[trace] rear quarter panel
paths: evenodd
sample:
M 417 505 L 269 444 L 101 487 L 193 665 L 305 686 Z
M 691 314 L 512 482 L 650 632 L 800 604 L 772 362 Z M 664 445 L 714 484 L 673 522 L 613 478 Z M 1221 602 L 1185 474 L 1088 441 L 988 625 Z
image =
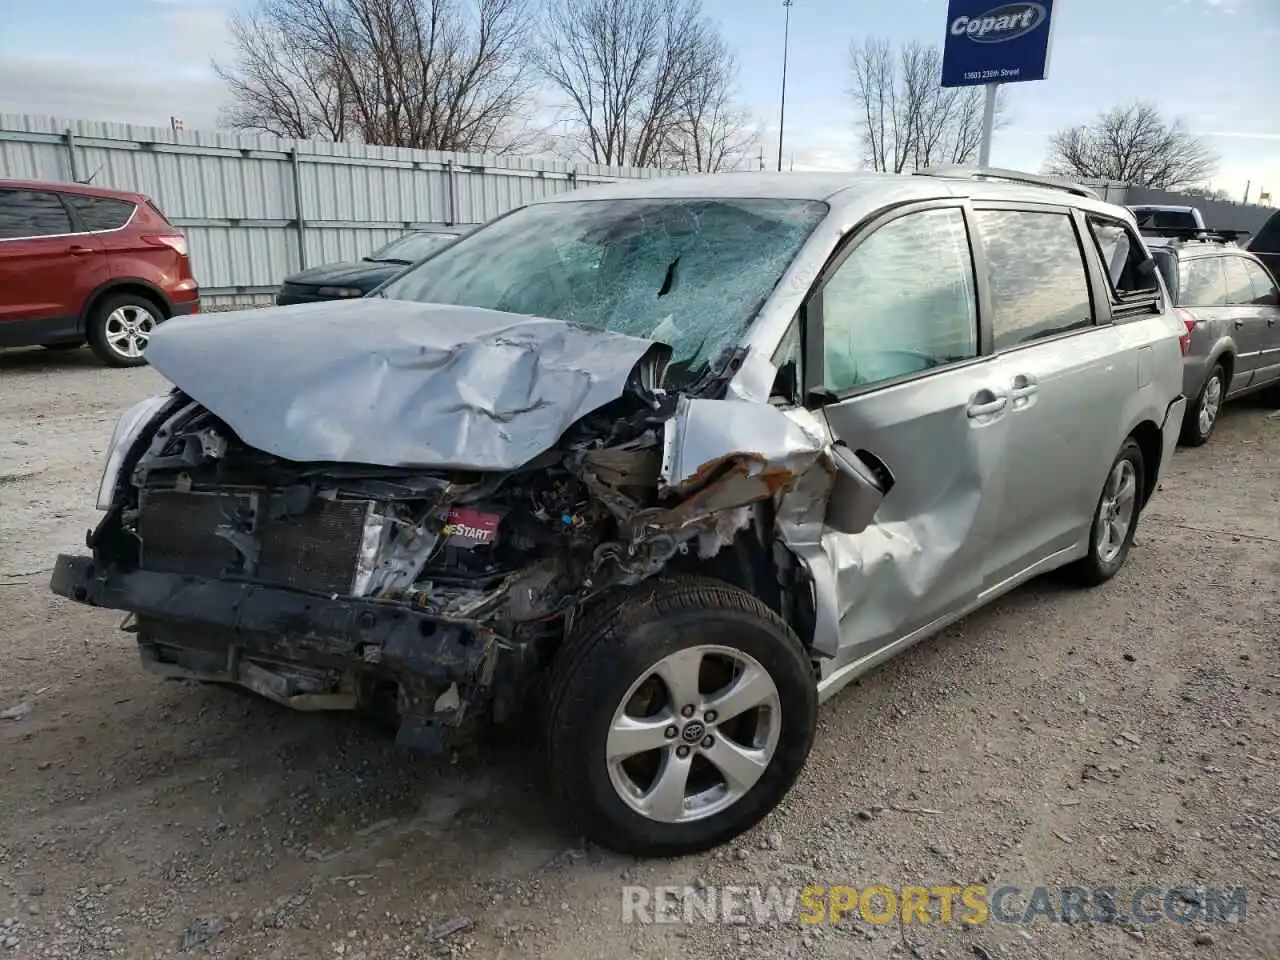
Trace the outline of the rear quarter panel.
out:
M 1183 389 L 1189 400 L 1197 397 L 1211 369 L 1225 355 L 1228 359 L 1228 366 L 1233 366 L 1238 349 L 1232 334 L 1234 330 L 1230 308 L 1192 308 L 1198 321 L 1192 332 L 1189 351 L 1184 360 Z M 1228 388 L 1233 389 L 1243 385 L 1239 376 L 1234 376 Z
M 1139 353 L 1138 382 L 1121 419 L 1122 432 L 1117 438 L 1116 448 L 1145 423 L 1154 426 L 1158 431 L 1164 428 L 1170 405 L 1184 394 L 1184 366 L 1179 339 L 1185 328 L 1170 308 L 1162 314 L 1124 325 Z M 1148 485 L 1151 490 L 1168 465 L 1162 456 L 1153 477 L 1148 477 Z M 1169 426 L 1175 432 L 1181 427 L 1178 422 Z
M 151 212 L 145 203 L 140 203 L 128 226 L 120 230 L 100 234 L 109 258 L 111 279 L 115 281 L 134 279 L 142 280 L 161 291 L 172 303 L 187 303 L 198 299 L 199 291 L 192 274 L 189 258 L 166 244 L 144 241 L 145 236 L 175 235 L 181 232 Z

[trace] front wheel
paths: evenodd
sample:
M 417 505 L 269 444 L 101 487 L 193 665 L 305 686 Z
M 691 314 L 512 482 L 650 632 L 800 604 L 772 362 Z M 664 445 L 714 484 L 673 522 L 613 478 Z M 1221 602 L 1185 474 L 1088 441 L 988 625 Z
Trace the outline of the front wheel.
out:
M 721 582 L 696 577 L 658 580 L 612 597 L 573 633 L 551 667 L 544 732 L 551 779 L 565 810 L 574 814 L 588 839 L 618 852 L 643 856 L 679 856 L 723 844 L 753 826 L 780 802 L 802 769 L 814 739 L 817 704 L 815 680 L 807 655 L 795 634 L 776 614 L 750 594 Z
M 1112 466 L 1097 504 L 1090 531 L 1088 554 L 1069 568 L 1076 580 L 1087 586 L 1098 585 L 1112 578 L 1123 565 L 1132 545 L 1141 509 L 1142 491 L 1144 487 L 1145 465 L 1140 446 L 1131 438 L 1126 440 Z

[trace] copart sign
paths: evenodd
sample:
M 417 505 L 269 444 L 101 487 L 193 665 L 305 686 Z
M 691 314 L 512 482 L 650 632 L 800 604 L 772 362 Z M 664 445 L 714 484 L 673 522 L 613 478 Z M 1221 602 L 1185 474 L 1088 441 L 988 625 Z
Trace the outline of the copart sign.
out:
M 990 0 L 951 0 L 949 7 L 941 83 L 945 87 L 1040 80 L 1046 77 L 1052 30 L 1053 0 L 1043 0 L 995 3 Z

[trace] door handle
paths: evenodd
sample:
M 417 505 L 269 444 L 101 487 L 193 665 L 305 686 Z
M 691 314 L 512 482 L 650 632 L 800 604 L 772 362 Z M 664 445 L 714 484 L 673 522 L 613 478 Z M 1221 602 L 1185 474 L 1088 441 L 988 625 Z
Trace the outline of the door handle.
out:
M 1234 327 L 1238 329 L 1243 327 L 1246 322 L 1242 319 L 1237 318 L 1233 321 L 1234 323 Z
M 1019 374 L 1013 378 L 1010 394 L 1015 403 L 1033 395 L 1038 391 L 1038 381 L 1034 376 L 1027 374 Z
M 93 248 L 80 245 L 73 245 L 68 247 L 66 252 L 73 256 L 81 256 L 90 254 L 93 252 Z
M 1004 409 L 1008 403 L 1008 396 L 988 389 L 983 389 L 975 393 L 971 398 L 966 412 L 969 418 L 980 418 L 998 413 Z

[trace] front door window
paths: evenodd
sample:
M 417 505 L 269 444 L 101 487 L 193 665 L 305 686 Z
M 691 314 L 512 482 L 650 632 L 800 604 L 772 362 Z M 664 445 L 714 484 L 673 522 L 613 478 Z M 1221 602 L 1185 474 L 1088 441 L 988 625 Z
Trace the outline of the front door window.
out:
M 977 316 L 974 275 L 963 213 L 957 207 L 919 212 L 888 222 L 855 248 L 826 283 L 821 295 L 823 325 L 824 387 L 836 395 L 978 356 Z

